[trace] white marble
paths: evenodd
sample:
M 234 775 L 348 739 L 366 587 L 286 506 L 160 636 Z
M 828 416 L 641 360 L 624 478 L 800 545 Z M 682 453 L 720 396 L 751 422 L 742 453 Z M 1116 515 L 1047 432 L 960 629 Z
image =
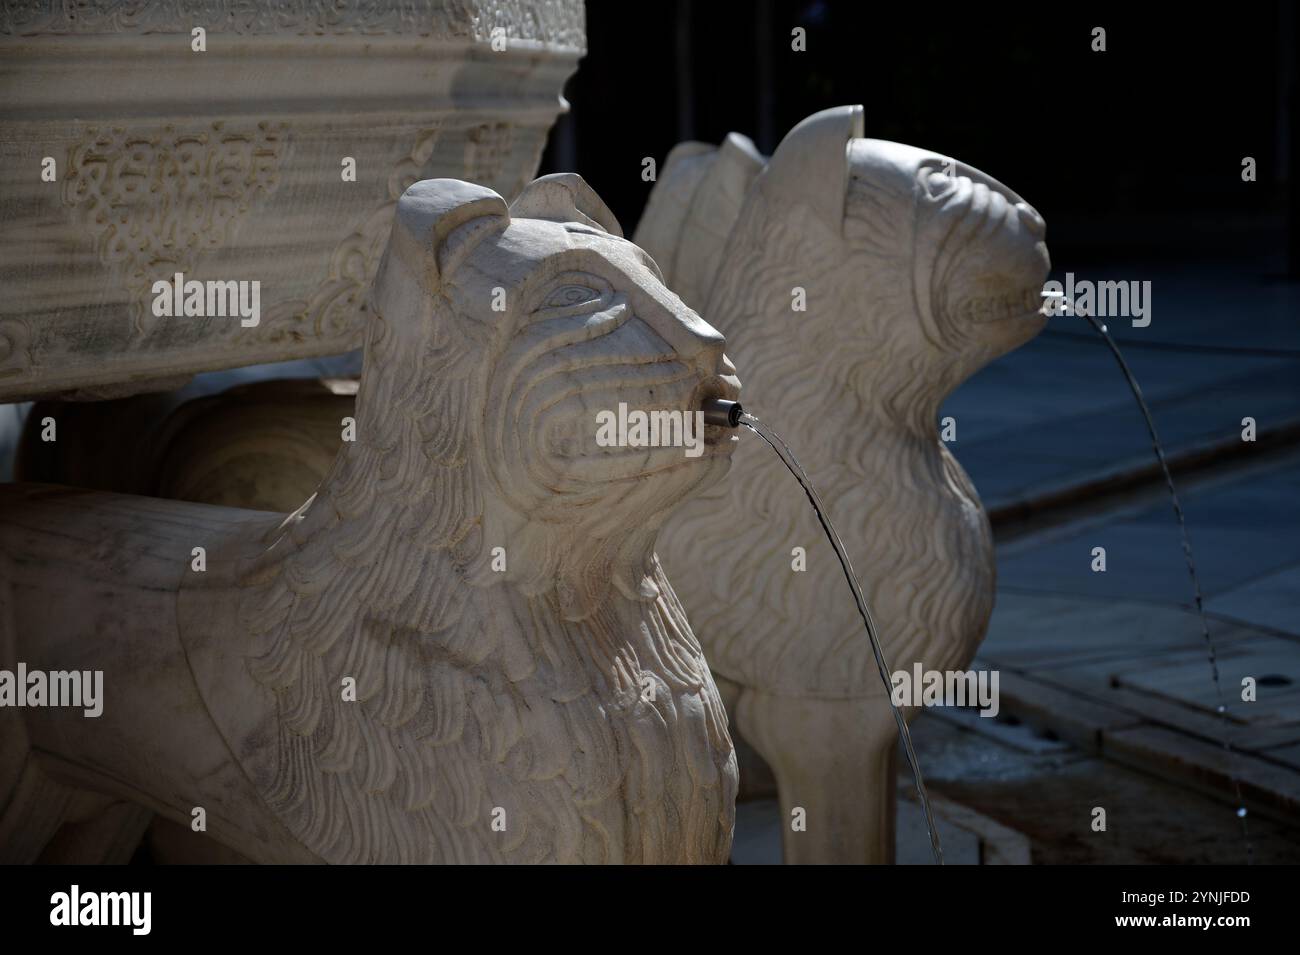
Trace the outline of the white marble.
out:
M 911 146 L 863 138 L 861 107 L 843 107 L 814 114 L 792 130 L 766 165 L 748 141 L 734 134 L 718 149 L 687 143 L 672 152 L 635 237 L 663 266 L 667 283 L 728 336 L 729 352 L 746 374 L 746 409 L 784 436 L 820 490 L 861 577 L 892 669 L 965 669 L 984 635 L 993 604 L 995 564 L 990 530 L 975 489 L 939 436 L 938 413 L 945 396 L 987 362 L 1029 340 L 1044 326 L 1039 292 L 1049 270 L 1043 219 L 1014 192 L 978 170 Z M 841 570 L 802 492 L 769 449 L 756 439 L 741 443 L 729 482 L 688 501 L 664 528 L 658 550 L 703 644 L 738 731 L 774 768 L 786 822 L 784 857 L 790 862 L 879 862 L 892 860 L 895 728 L 871 650 Z M 807 810 L 807 831 L 790 831 L 794 808 Z M 794 548 L 806 549 L 807 570 L 796 571 Z M 807 310 L 794 310 L 795 289 L 803 289 Z
M 376 0 L 360 3 L 302 0 L 289 5 L 216 0 L 193 4 L 34 0 L 0 7 L 0 288 L 0 402 L 54 394 L 98 399 L 172 388 L 197 372 L 342 353 L 360 346 L 367 316 L 365 302 L 400 193 L 418 179 L 450 176 L 484 184 L 510 197 L 532 180 L 552 122 L 566 105 L 559 93 L 586 48 L 582 0 Z M 260 282 L 258 324 L 211 315 L 176 323 L 152 314 L 153 284 L 180 272 L 190 280 Z M 195 52 L 192 29 L 205 29 L 205 51 Z
M 259 862 L 724 862 L 731 842 L 737 778 L 726 715 L 702 653 L 653 552 L 658 528 L 681 502 L 715 484 L 728 468 L 736 433 L 709 426 L 698 458 L 675 448 L 604 447 L 596 442 L 595 413 L 617 407 L 689 409 L 739 391 L 720 336 L 663 287 L 653 263 L 622 235 L 607 208 L 579 177 L 561 174 L 536 181 L 510 207 L 491 189 L 454 180 L 420 181 L 402 195 L 375 288 L 353 441 L 346 442 L 316 493 L 289 516 L 28 483 L 0 487 L 0 666 L 104 671 L 103 714 L 93 719 L 72 708 L 0 709 L 0 855 L 11 862 L 73 855 L 68 846 L 119 846 L 121 836 L 55 841 L 64 823 L 89 824 L 104 815 L 138 835 L 141 817 L 118 808 L 125 800 L 189 827 L 193 807 L 205 808 L 209 837 Z M 194 547 L 206 548 L 205 569 L 191 563 Z

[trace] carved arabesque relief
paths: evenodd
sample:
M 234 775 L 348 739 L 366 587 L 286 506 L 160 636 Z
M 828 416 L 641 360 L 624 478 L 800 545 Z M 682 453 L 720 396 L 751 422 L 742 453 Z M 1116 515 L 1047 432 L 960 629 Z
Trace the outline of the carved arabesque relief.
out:
M 47 78 L 12 84 L 13 135 L 0 143 L 7 188 L 0 198 L 0 229 L 13 252 L 0 267 L 6 302 L 0 309 L 0 398 L 13 401 L 57 394 L 127 394 L 200 372 L 343 353 L 359 345 L 365 314 L 365 286 L 373 274 L 396 196 L 419 176 L 449 175 L 479 181 L 508 196 L 532 179 L 550 121 L 564 107 L 559 91 L 585 46 L 582 0 L 299 0 L 274 4 L 229 0 L 21 0 L 0 5 L 0 53 L 8 74 Z M 247 324 L 193 311 L 185 321 L 153 319 L 154 283 L 179 273 L 196 282 L 259 282 L 260 322 Z M 419 159 L 396 189 L 384 188 L 397 163 Z M 190 31 L 199 26 L 210 33 L 207 51 L 192 51 Z M 346 156 L 357 162 L 357 178 L 339 178 L 339 161 Z M 502 52 L 484 50 L 497 31 L 510 41 Z M 430 155 L 425 141 L 436 128 L 442 144 Z
M 409 155 L 396 164 L 387 181 L 388 198 L 370 213 L 362 224 L 346 237 L 331 254 L 327 276 L 310 299 L 279 303 L 266 310 L 260 326 L 234 331 L 240 341 L 284 342 L 296 335 L 338 340 L 357 334 L 359 317 L 369 309 L 366 301 L 391 223 L 392 211 L 404 191 L 417 180 L 432 155 L 439 136 L 438 128 L 423 129 Z
M 289 153 L 289 136 L 285 124 L 264 121 L 248 127 L 217 120 L 201 130 L 180 130 L 169 124 L 152 134 L 120 127 L 88 130 L 85 139 L 70 150 L 61 198 L 72 210 L 75 223 L 92 237 L 100 260 L 118 275 L 131 296 L 131 317 L 137 335 L 147 334 L 155 322 L 147 301 L 153 280 L 192 270 L 205 253 L 226 245 L 236 236 L 239 226 L 257 202 L 274 193 L 280 181 L 280 168 Z

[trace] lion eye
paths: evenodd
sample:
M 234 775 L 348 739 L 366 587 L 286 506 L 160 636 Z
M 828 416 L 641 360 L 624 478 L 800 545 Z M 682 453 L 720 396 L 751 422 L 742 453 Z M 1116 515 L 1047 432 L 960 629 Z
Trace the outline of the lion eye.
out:
M 548 296 L 543 304 L 543 308 L 553 308 L 568 307 L 587 303 L 600 298 L 600 292 L 587 286 L 576 284 L 567 284 L 554 289 Z

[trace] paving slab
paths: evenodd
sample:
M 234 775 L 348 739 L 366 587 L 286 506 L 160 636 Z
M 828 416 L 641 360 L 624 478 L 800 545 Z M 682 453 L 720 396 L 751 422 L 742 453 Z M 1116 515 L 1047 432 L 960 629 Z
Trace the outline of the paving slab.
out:
M 1156 725 L 1179 732 L 1217 746 L 1222 746 L 1225 732 L 1232 747 L 1242 752 L 1256 754 L 1300 741 L 1300 724 L 1293 722 L 1274 723 L 1248 720 L 1244 710 L 1230 705 L 1226 707 L 1227 726 L 1214 709 L 1216 699 L 1208 663 L 1202 661 L 1203 685 L 1196 704 L 1190 705 L 1167 694 L 1141 689 L 1125 684 L 1113 664 L 1037 670 L 1020 674 L 1041 690 L 1046 700 L 1038 708 L 1051 716 L 1042 720 L 1043 727 L 1055 729 L 1055 723 L 1091 718 L 1092 706 L 1138 720 L 1137 725 Z M 1019 714 L 1023 708 L 1014 688 L 1009 695 L 1003 694 L 1003 704 L 1011 714 Z M 1122 719 L 1108 721 L 1111 729 L 1126 725 Z M 1107 723 L 1095 723 L 1093 733 L 1105 731 Z M 1058 717 L 1050 715 L 1058 711 L 1064 715 Z
M 1165 864 L 1242 863 L 1247 857 L 1238 822 L 1231 807 L 1186 783 L 1154 775 L 1143 766 L 1103 759 L 1078 750 L 1033 754 L 934 716 L 939 711 L 927 710 L 912 722 L 914 742 L 931 791 L 1005 825 L 1031 840 L 1033 864 Z M 1300 827 L 1253 814 L 1249 819 L 1254 861 L 1261 863 L 1300 863 Z M 1092 830 L 1093 809 L 1099 805 L 1107 810 L 1107 831 Z M 1024 724 L 1017 729 L 1028 735 L 1030 728 Z
M 1257 638 L 1218 648 L 1216 659 L 1226 712 L 1232 720 L 1247 726 L 1293 726 L 1300 741 L 1300 649 L 1294 642 L 1262 635 Z M 1207 654 L 1185 653 L 1171 658 L 1125 662 L 1114 667 L 1110 677 L 1111 684 L 1151 694 L 1209 714 L 1218 713 Z M 1248 677 L 1255 681 L 1253 700 L 1243 700 L 1243 682 Z
M 1199 619 L 1191 608 L 1191 589 L 1171 508 L 1159 491 L 1143 492 L 1114 507 L 1034 529 L 999 548 L 999 595 L 979 664 L 1002 670 L 1002 709 L 1095 753 L 1232 802 L 1231 773 L 1239 776 L 1249 807 L 1293 824 L 1300 821 L 1300 565 L 1300 452 L 1278 453 L 1246 467 L 1188 483 L 1181 491 L 1217 657 L 1221 694 L 1216 689 Z M 1093 547 L 1106 547 L 1106 572 L 1092 571 Z M 1255 678 L 1255 700 L 1241 699 L 1245 677 Z M 1225 730 L 1237 757 L 1230 765 L 1223 746 Z
M 1300 772 L 1300 742 L 1267 749 L 1258 754 L 1262 758 L 1281 763 Z
M 1224 479 L 1202 489 L 1182 489 L 1180 493 L 1203 594 L 1215 610 L 1217 598 L 1258 584 L 1251 596 L 1261 602 L 1251 619 L 1266 612 L 1273 628 L 1300 635 L 1300 615 L 1291 614 L 1297 602 L 1286 586 L 1291 577 L 1271 578 L 1300 564 L 1300 454 L 1291 454 L 1235 478 Z M 1046 592 L 1102 599 L 1140 600 L 1180 605 L 1190 604 L 1192 591 L 1171 504 L 1160 494 L 1148 506 L 1081 523 L 1077 529 L 1057 529 L 1036 541 L 1019 542 L 999 555 L 999 587 L 1022 592 Z M 1106 549 L 1106 572 L 1091 570 L 1093 547 Z M 1276 603 L 1263 604 L 1271 596 L 1277 596 Z
M 1249 807 L 1295 823 L 1300 821 L 1300 769 L 1292 754 L 1300 750 L 1300 643 L 1241 625 L 1216 621 L 1217 658 L 1227 721 L 1221 716 L 1210 665 L 1195 616 L 1183 609 L 1128 603 L 1118 608 L 1103 601 L 1076 598 L 1065 616 L 1061 598 L 1049 595 L 1018 595 L 1011 611 L 996 620 L 976 666 L 1000 669 L 1000 709 L 1085 749 L 1195 788 L 1223 801 L 1233 801 L 1230 772 L 1241 780 Z M 1256 677 L 1256 700 L 1243 701 L 1240 689 L 1243 676 Z M 1024 652 L 1050 632 L 1053 652 Z M 1230 766 L 1223 753 L 1224 734 L 1238 754 Z M 1156 636 L 1150 645 L 1140 638 L 1148 632 Z M 1045 631 L 1043 623 L 1054 618 L 1056 627 Z
M 1155 658 L 1182 651 L 1205 654 L 1201 625 L 1195 615 L 1179 607 L 1132 600 L 1104 600 L 1091 596 L 1077 596 L 1000 589 L 987 636 L 979 651 L 979 659 L 995 665 L 1027 670 L 1056 669 L 1142 657 Z M 1211 637 L 1220 648 L 1257 636 L 1259 631 L 1235 622 L 1210 619 Z
M 1294 634 L 1300 629 L 1300 563 L 1247 581 L 1234 588 L 1228 588 L 1212 596 L 1206 603 L 1207 610 L 1216 615 Z

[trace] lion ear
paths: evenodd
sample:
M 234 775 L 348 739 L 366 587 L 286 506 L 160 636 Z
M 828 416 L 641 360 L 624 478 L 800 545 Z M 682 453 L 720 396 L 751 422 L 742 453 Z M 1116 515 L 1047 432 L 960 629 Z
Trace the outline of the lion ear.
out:
M 389 314 L 399 289 L 407 289 L 426 296 L 435 294 L 444 275 L 487 235 L 505 228 L 509 223 L 509 211 L 502 197 L 489 188 L 453 179 L 430 179 L 417 182 L 408 188 L 398 201 L 388 243 L 374 285 L 373 301 L 380 314 Z
M 810 205 L 824 221 L 838 232 L 842 227 L 849 173 L 847 150 L 851 140 L 863 137 L 863 108 L 859 104 L 823 110 L 802 120 L 784 137 L 758 181 L 758 186 L 766 197 L 784 202 L 800 199 Z
M 557 173 L 538 178 L 528 185 L 510 205 L 510 214 L 516 218 L 532 218 L 563 222 L 580 222 L 621 238 L 624 234 L 615 216 L 582 177 L 574 173 Z

